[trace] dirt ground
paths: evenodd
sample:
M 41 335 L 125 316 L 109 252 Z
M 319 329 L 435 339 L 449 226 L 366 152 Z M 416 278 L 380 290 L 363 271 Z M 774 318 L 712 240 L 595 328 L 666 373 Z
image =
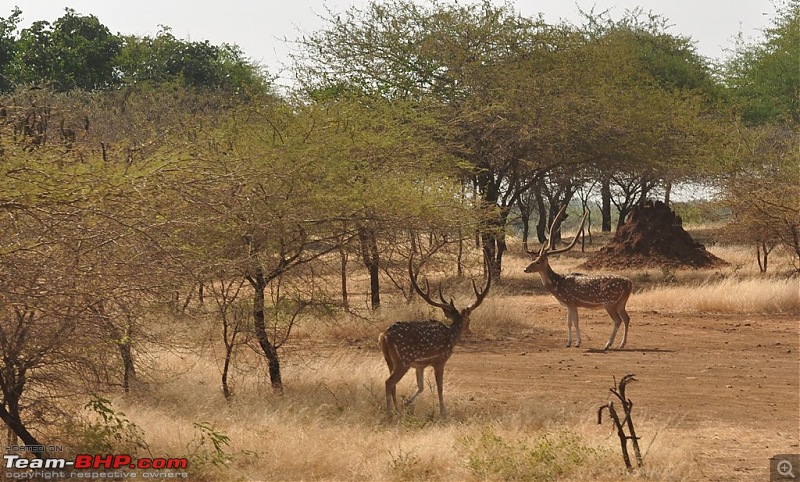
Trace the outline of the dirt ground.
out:
M 799 357 L 800 321 L 793 315 L 768 315 L 661 314 L 656 312 L 632 312 L 631 330 L 626 348 L 601 352 L 613 325 L 604 311 L 580 310 L 583 341 L 581 348 L 566 348 L 566 311 L 553 301 L 543 306 L 531 304 L 530 311 L 537 329 L 503 338 L 480 332 L 480 326 L 473 327 L 476 333 L 463 340 L 447 365 L 445 394 L 455 388 L 461 398 L 477 404 L 506 403 L 517 398 L 535 404 L 585 407 L 588 412 L 604 402 L 615 377 L 634 372 L 639 382 L 629 385 L 628 395 L 634 402 L 634 417 L 654 418 L 682 428 L 698 449 L 694 454 L 704 480 L 747 481 L 769 479 L 769 458 L 775 454 L 800 452 L 800 365 Z M 614 346 L 618 345 L 622 334 L 620 329 Z M 640 433 L 643 440 L 650 435 Z

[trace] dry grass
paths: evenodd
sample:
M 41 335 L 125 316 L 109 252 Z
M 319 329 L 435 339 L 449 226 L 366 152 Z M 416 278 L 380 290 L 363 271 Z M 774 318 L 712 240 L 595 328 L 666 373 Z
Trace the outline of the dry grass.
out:
M 608 426 L 598 426 L 583 407 L 567 412 L 549 410 L 545 407 L 512 402 L 490 410 L 470 408 L 465 391 L 456 383 L 448 383 L 449 416 L 445 420 L 433 415 L 436 410 L 431 393 L 416 408 L 417 415 L 389 419 L 382 410 L 385 367 L 375 356 L 356 356 L 351 349 L 311 360 L 287 368 L 285 382 L 293 389 L 281 398 L 259 390 L 254 380 L 231 402 L 226 402 L 215 387 L 217 370 L 209 361 L 187 359 L 164 353 L 164 361 L 175 367 L 183 365 L 183 374 L 169 383 L 153 385 L 146 397 L 118 398 L 115 405 L 144 430 L 152 453 L 167 457 L 193 455 L 192 480 L 430 480 L 453 481 L 492 480 L 618 480 L 627 476 L 621 468 L 616 438 Z M 666 422 L 643 418 L 640 423 L 642 433 L 657 434 L 657 438 L 643 441 L 643 450 L 651 449 L 646 468 L 638 477 L 648 480 L 687 480 L 697 469 L 692 457 L 693 445 L 668 443 L 677 429 L 673 421 Z M 213 451 L 197 443 L 203 437 L 192 423 L 204 422 L 231 439 L 224 465 L 212 465 Z M 399 388 L 400 393 L 411 393 L 411 381 L 409 376 Z M 202 387 L 203 397 L 198 397 L 198 386 Z
M 390 418 L 383 412 L 386 366 L 376 350 L 365 353 L 361 346 L 375 347 L 378 332 L 395 320 L 442 318 L 441 313 L 421 303 L 406 304 L 399 295 L 386 295 L 380 313 L 368 313 L 301 325 L 297 330 L 294 345 L 283 352 L 284 384 L 291 389 L 283 396 L 272 395 L 264 368 L 253 359 L 239 365 L 255 367 L 234 373 L 235 399 L 226 402 L 219 390 L 219 355 L 206 340 L 196 345 L 208 347 L 204 353 L 180 355 L 165 351 L 155 356 L 163 377 L 130 396 L 116 396 L 114 405 L 143 430 L 153 455 L 176 457 L 192 454 L 191 480 L 429 480 L 452 481 L 508 480 L 695 480 L 703 478 L 697 440 L 720 438 L 720 427 L 685 427 L 680 419 L 637 413 L 637 431 L 648 436 L 640 442 L 646 454 L 646 467 L 632 475 L 621 469 L 618 440 L 608 425 L 598 426 L 592 414 L 597 407 L 555 405 L 523 398 L 480 404 L 470 402 L 472 390 L 465 376 L 447 376 L 445 395 L 450 415 L 441 420 L 431 388 L 418 400 L 415 414 Z M 637 310 L 737 313 L 800 313 L 797 279 L 759 276 L 753 253 L 742 247 L 714 247 L 711 251 L 732 263 L 732 267 L 713 271 L 653 271 L 619 273 L 634 278 L 636 290 L 629 305 L 633 316 Z M 474 327 L 484 339 L 514 337 L 537 328 L 537 313 L 544 299 L 552 301 L 537 276 L 522 273 L 529 261 L 512 242 L 512 253 L 504 259 L 504 277 L 473 316 Z M 210 448 L 208 437 L 193 424 L 206 423 L 216 433 L 231 437 L 221 457 Z M 555 271 L 570 272 L 586 258 L 582 253 L 571 253 L 552 260 Z M 449 285 L 459 307 L 472 298 L 469 283 L 462 281 L 456 286 Z M 406 376 L 398 387 L 398 394 L 407 395 L 413 392 L 414 376 Z M 364 289 L 364 273 L 357 273 L 352 286 L 354 294 Z M 788 259 L 777 255 L 770 259 L 777 271 Z M 193 328 L 196 337 L 204 337 L 210 331 Z
M 637 294 L 631 298 L 630 307 L 634 310 L 658 310 L 676 312 L 752 313 L 776 314 L 781 313 L 800 314 L 800 293 L 797 279 L 745 278 L 726 278 L 688 285 L 654 287 Z

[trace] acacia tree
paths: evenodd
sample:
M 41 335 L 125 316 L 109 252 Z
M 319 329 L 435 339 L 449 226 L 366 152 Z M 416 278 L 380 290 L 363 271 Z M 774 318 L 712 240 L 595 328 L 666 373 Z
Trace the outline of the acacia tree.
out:
M 131 330 L 116 330 L 125 324 L 116 317 L 124 307 L 125 315 L 136 316 L 131 306 L 156 305 L 171 278 L 168 262 L 154 246 L 152 233 L 162 221 L 143 218 L 139 213 L 143 207 L 137 200 L 146 189 L 150 166 L 111 165 L 96 157 L 80 156 L 57 143 L 32 146 L 14 136 L 9 122 L 0 125 L 3 186 L 0 190 L 0 222 L 3 236 L 0 242 L 0 386 L 3 395 L 0 417 L 25 444 L 40 446 L 37 430 L 70 418 L 62 397 L 78 396 L 103 389 L 112 384 L 129 384 L 133 369 Z M 63 108 L 68 102 L 60 104 L 41 96 L 37 101 Z M 15 108 L 13 97 L 3 99 L 8 110 Z
M 481 237 L 493 272 L 499 277 L 505 245 L 505 229 L 511 209 L 519 196 L 551 165 L 565 159 L 555 155 L 555 146 L 542 139 L 568 122 L 559 115 L 567 112 L 564 103 L 550 104 L 542 100 L 556 91 L 558 74 L 553 73 L 553 50 L 569 37 L 568 32 L 520 17 L 508 7 L 495 7 L 488 3 L 465 6 L 436 4 L 429 8 L 399 0 L 388 3 L 371 3 L 363 10 L 354 8 L 341 15 L 332 16 L 326 29 L 302 39 L 303 53 L 298 59 L 300 76 L 309 90 L 353 89 L 367 96 L 400 99 L 412 99 L 431 112 L 435 123 L 419 126 L 420 132 L 439 142 L 461 162 L 451 174 L 470 183 L 485 207 L 495 209 L 495 217 L 486 220 Z
M 0 384 L 6 424 L 27 444 L 39 445 L 30 437 L 48 436 L 42 428 L 70 421 L 66 400 L 115 387 L 131 390 L 142 366 L 139 361 L 154 343 L 173 344 L 172 330 L 160 330 L 160 325 L 147 324 L 148 314 L 161 310 L 190 274 L 177 251 L 166 249 L 177 219 L 159 214 L 169 211 L 171 200 L 159 180 L 173 171 L 190 145 L 192 132 L 168 128 L 170 123 L 185 116 L 199 115 L 201 103 L 190 102 L 173 91 L 163 97 L 150 92 L 139 98 L 135 92 L 105 94 L 78 92 L 58 94 L 39 89 L 19 92 L 0 99 L 4 114 L 0 121 L 0 174 L 5 180 L 0 187 L 0 223 L 3 234 L 0 244 Z
M 784 0 L 776 3 L 778 10 L 769 27 L 764 30 L 763 40 L 749 45 L 740 38 L 735 49 L 724 65 L 724 81 L 733 106 L 747 125 L 784 124 L 800 125 L 800 73 L 797 68 L 797 60 L 800 41 L 800 3 L 796 0 Z
M 457 197 L 451 196 L 447 181 L 427 173 L 417 176 L 419 162 L 425 159 L 424 149 L 415 149 L 414 131 L 405 127 L 394 106 L 342 100 L 332 100 L 301 105 L 263 104 L 241 106 L 213 124 L 197 130 L 192 155 L 181 163 L 181 169 L 164 175 L 163 188 L 169 190 L 173 201 L 160 215 L 183 220 L 184 227 L 171 232 L 171 242 L 186 263 L 196 267 L 198 279 L 214 280 L 238 271 L 251 287 L 254 337 L 267 362 L 271 384 L 276 394 L 283 391 L 279 348 L 291 329 L 294 310 L 289 310 L 285 328 L 278 331 L 273 315 L 282 309 L 280 301 L 269 297 L 270 292 L 295 293 L 299 306 L 316 301 L 290 280 L 326 255 L 356 240 L 366 225 L 379 237 L 383 229 L 393 230 L 399 225 L 433 217 L 452 204 L 460 205 Z
M 777 242 L 783 245 L 792 256 L 796 269 L 800 254 L 800 213 L 797 208 L 800 203 L 798 188 L 798 161 L 800 114 L 800 74 L 796 66 L 800 48 L 800 2 L 790 0 L 780 4 L 771 26 L 765 29 L 763 41 L 750 45 L 741 43 L 726 64 L 724 81 L 727 88 L 731 107 L 739 116 L 741 123 L 735 124 L 729 133 L 728 162 L 724 164 L 729 174 L 722 179 L 723 197 L 724 203 L 731 208 L 733 216 L 732 228 L 738 235 L 760 247 L 757 251 L 760 264 L 764 255 L 762 270 L 766 269 L 766 256 L 770 245 Z
M 800 271 L 800 215 L 798 208 L 800 204 L 800 171 L 797 166 L 800 161 L 800 143 L 796 132 L 788 128 L 765 126 L 741 131 L 738 145 L 741 150 L 737 156 L 737 165 L 723 181 L 724 194 L 723 201 L 732 211 L 733 217 L 730 228 L 737 238 L 755 245 L 762 271 L 766 271 L 767 256 L 775 244 L 783 245 L 792 258 L 796 269 Z
M 363 9 L 354 8 L 330 18 L 325 29 L 302 39 L 298 73 L 309 90 L 355 90 L 367 96 L 416 100 L 434 114 L 435 123 L 420 129 L 462 161 L 455 171 L 496 215 L 483 226 L 482 241 L 495 276 L 499 276 L 505 245 L 505 231 L 512 208 L 524 192 L 541 185 L 540 180 L 553 168 L 578 174 L 586 164 L 604 167 L 609 174 L 621 169 L 646 173 L 669 173 L 670 178 L 683 173 L 705 140 L 698 132 L 703 108 L 691 93 L 705 84 L 709 74 L 687 40 L 666 35 L 660 22 L 638 24 L 636 17 L 594 29 L 547 25 L 542 21 L 522 18 L 508 6 L 496 7 L 487 2 L 465 6 L 433 4 L 430 8 L 399 0 L 387 3 L 372 2 Z

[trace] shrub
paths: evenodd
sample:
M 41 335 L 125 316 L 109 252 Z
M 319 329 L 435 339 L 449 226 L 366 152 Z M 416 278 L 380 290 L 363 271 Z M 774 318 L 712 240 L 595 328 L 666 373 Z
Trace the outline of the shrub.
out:
M 497 434 L 492 427 L 487 427 L 478 437 L 466 436 L 459 442 L 467 452 L 467 468 L 478 478 L 488 480 L 536 480 L 541 481 L 556 480 L 573 472 L 596 457 L 597 450 L 585 444 L 581 436 L 569 430 L 561 429 L 554 432 L 540 432 L 535 437 L 509 440 Z

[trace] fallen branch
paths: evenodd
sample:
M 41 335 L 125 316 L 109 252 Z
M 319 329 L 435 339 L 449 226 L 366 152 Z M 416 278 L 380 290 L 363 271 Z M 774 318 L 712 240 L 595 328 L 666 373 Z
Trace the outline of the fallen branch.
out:
M 617 433 L 620 439 L 621 448 L 624 461 L 628 470 L 633 469 L 628 451 L 627 441 L 631 439 L 638 468 L 643 465 L 643 461 L 638 442 L 631 416 L 631 412 L 633 407 L 633 402 L 625 396 L 625 392 L 627 384 L 636 380 L 634 374 L 627 374 L 617 383 L 614 377 L 615 386 L 610 389 L 610 392 L 616 396 L 622 404 L 625 416 L 624 420 L 620 420 L 613 401 L 609 401 L 606 405 L 599 407 L 598 412 L 598 424 L 602 424 L 602 416 L 603 410 L 608 410 L 609 414 L 617 429 Z M 628 429 L 627 435 L 625 429 L 626 425 Z

